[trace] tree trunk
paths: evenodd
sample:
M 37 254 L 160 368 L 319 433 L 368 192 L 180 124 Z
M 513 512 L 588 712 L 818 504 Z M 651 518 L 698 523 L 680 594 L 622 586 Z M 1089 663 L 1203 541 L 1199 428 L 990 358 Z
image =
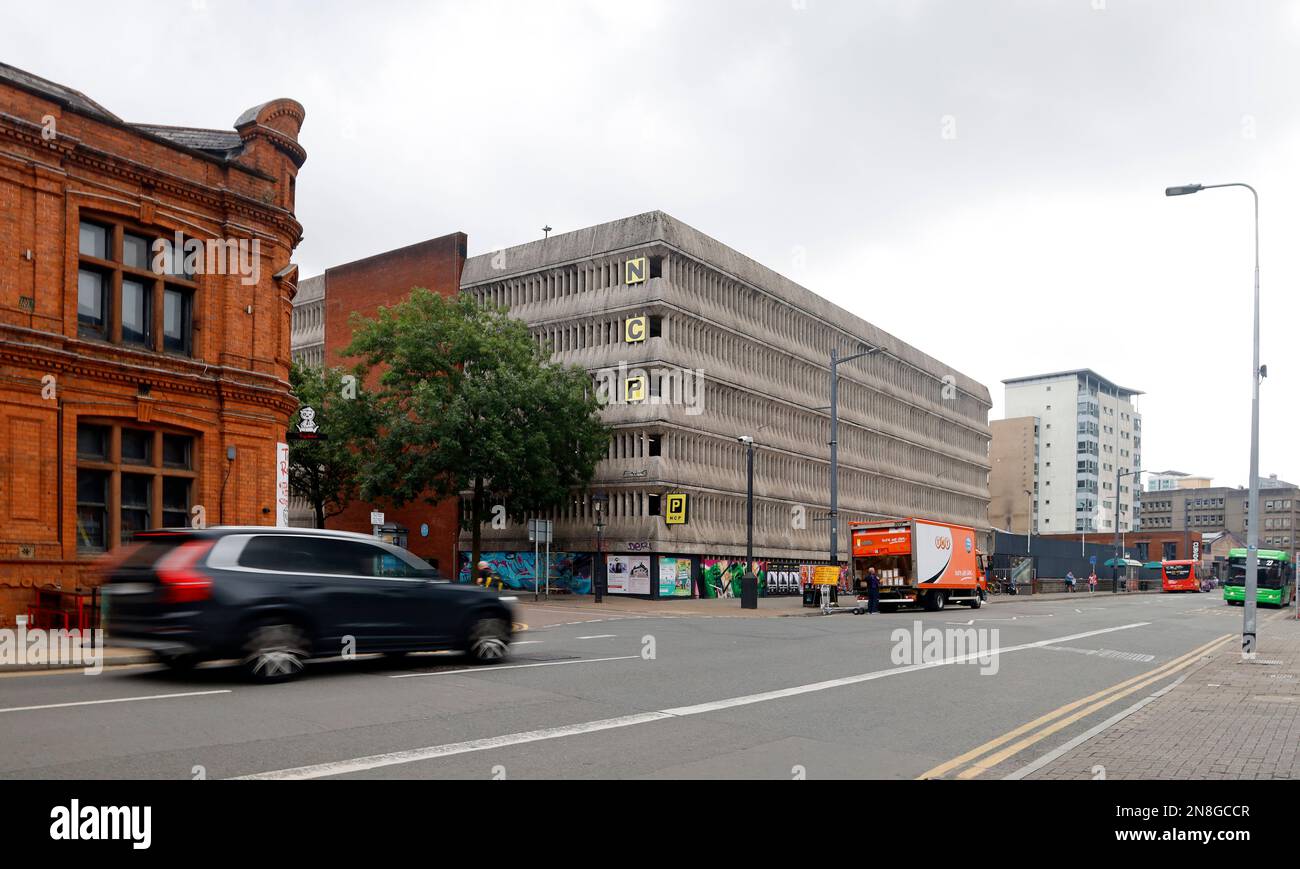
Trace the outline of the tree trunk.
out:
M 481 528 L 484 493 L 483 492 L 483 480 L 479 477 L 475 478 L 471 507 L 471 515 L 472 551 L 469 572 L 472 582 L 477 574 L 477 566 L 482 557 L 481 548 Z

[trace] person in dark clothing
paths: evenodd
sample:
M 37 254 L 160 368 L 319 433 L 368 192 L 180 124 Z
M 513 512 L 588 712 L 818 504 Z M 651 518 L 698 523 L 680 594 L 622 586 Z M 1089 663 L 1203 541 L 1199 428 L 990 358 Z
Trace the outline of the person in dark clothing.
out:
M 868 614 L 875 614 L 879 612 L 879 602 L 880 580 L 875 568 L 873 567 L 868 570 L 867 578 L 868 592 L 868 606 L 867 610 Z

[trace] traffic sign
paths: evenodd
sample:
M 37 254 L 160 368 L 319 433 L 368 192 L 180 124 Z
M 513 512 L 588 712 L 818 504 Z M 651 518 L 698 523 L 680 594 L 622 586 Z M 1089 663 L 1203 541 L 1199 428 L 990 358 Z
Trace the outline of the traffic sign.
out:
M 530 519 L 528 522 L 528 538 L 529 542 L 542 543 L 549 543 L 553 541 L 553 520 Z
M 667 525 L 687 525 L 689 521 L 689 496 L 685 493 L 671 493 L 666 496 L 665 521 Z

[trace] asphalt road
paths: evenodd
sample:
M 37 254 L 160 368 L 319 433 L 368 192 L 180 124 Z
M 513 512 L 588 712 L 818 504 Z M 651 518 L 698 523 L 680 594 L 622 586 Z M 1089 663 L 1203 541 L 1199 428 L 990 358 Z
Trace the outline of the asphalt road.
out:
M 89 676 L 78 672 L 0 675 L 0 778 L 226 778 L 252 776 L 327 778 L 840 778 L 999 777 L 1016 772 L 1121 709 L 1179 678 L 1178 659 L 1240 630 L 1241 612 L 1214 595 L 1149 595 L 1117 598 L 1099 593 L 1067 600 L 1014 602 L 981 609 L 804 618 L 613 618 L 596 620 L 588 613 L 523 608 L 528 627 L 506 666 L 472 667 L 456 655 L 418 656 L 396 663 L 374 658 L 313 664 L 298 682 L 274 686 L 247 685 L 232 668 L 210 665 L 182 678 L 152 665 L 124 667 Z M 917 649 L 916 623 L 924 645 L 950 628 L 980 641 L 977 647 L 932 648 L 936 660 L 907 658 Z M 1073 703 L 1051 733 L 1017 729 Z M 993 763 L 976 767 L 960 757 L 1001 738 Z M 1130 686 L 1115 699 L 1082 700 L 1123 683 Z

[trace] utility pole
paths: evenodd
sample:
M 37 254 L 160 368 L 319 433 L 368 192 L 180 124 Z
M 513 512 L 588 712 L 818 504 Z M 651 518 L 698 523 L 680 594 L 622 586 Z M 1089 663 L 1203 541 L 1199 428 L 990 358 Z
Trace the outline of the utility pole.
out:
M 841 358 L 838 347 L 832 347 L 830 358 L 830 461 L 829 561 L 834 565 L 839 565 L 838 522 L 838 427 L 839 422 L 838 409 L 838 366 L 881 351 L 879 347 L 869 347 L 863 342 L 859 348 L 866 348 L 851 356 Z
M 737 440 L 746 447 L 747 455 L 747 536 L 745 569 L 742 576 L 741 599 L 742 609 L 757 609 L 757 577 L 753 571 L 753 536 L 754 514 L 754 440 L 752 436 L 741 436 Z
M 1256 651 L 1257 628 L 1258 564 L 1258 504 L 1260 487 L 1259 468 L 1260 385 L 1268 370 L 1260 364 L 1260 240 L 1259 195 L 1251 185 L 1239 182 L 1212 185 L 1190 184 L 1167 188 L 1165 192 L 1167 197 L 1195 194 L 1203 190 L 1231 187 L 1241 187 L 1251 192 L 1254 202 L 1254 220 L 1255 242 L 1253 332 L 1253 358 L 1251 380 L 1252 400 L 1249 501 L 1248 505 L 1247 556 L 1243 617 L 1242 654 L 1253 657 Z

